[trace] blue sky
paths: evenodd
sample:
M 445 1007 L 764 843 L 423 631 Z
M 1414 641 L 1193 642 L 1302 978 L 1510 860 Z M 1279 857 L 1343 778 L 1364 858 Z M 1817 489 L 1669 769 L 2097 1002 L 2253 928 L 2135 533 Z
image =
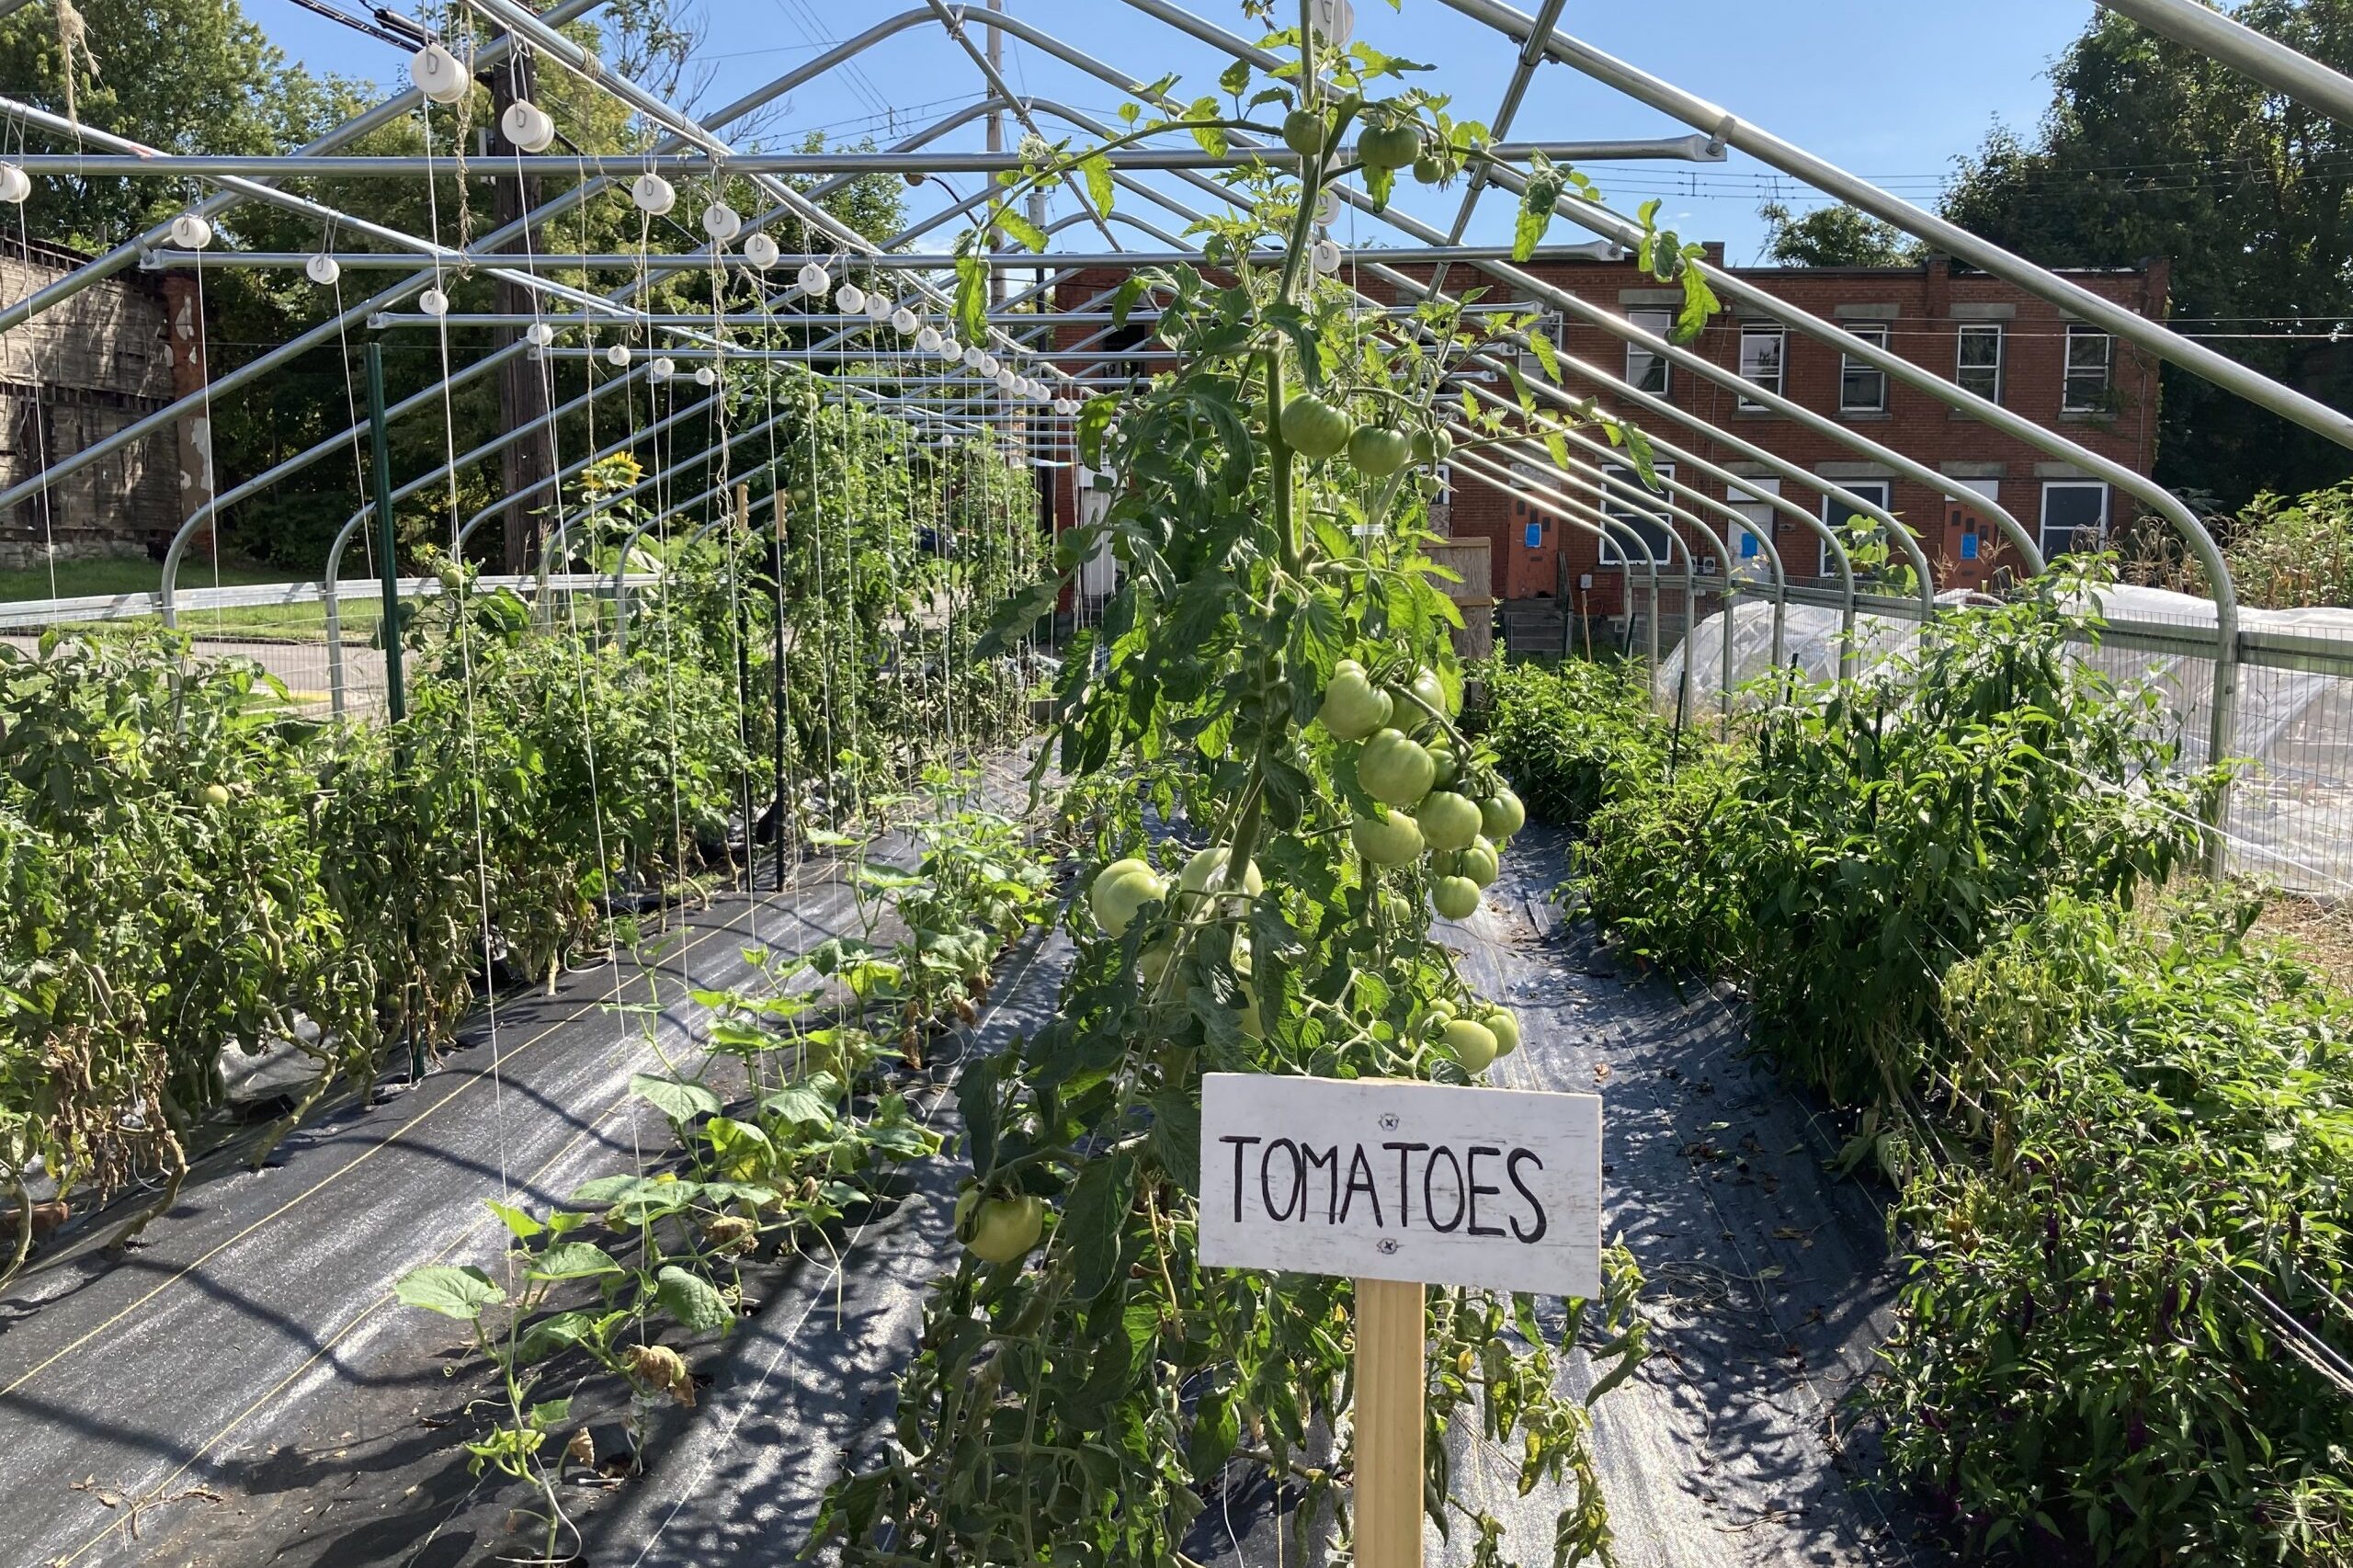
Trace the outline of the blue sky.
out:
M 1570 0 L 1563 26 L 1575 36 L 1924 204 L 1996 119 L 2029 127 L 2049 100 L 2048 65 L 2093 16 L 2091 0 L 1978 0 L 1956 6 L 1920 0 L 1653 0 L 1644 6 Z M 857 74 L 835 74 L 797 89 L 772 109 L 761 139 L 779 146 L 818 126 L 839 137 L 902 135 L 977 97 L 979 75 L 936 27 L 901 32 L 861 58 Z M 705 108 L 723 104 L 809 60 L 827 42 L 922 3 L 911 0 L 701 0 L 707 18 Z M 1724 240 L 1735 263 L 1754 260 L 1762 239 L 1756 207 L 1776 195 L 1802 208 L 1809 195 L 1738 154 L 1727 165 L 1642 164 L 1587 168 L 1617 208 L 1629 211 L 1652 196 L 1663 198 L 1662 219 L 1689 237 Z M 1458 116 L 1488 119 L 1514 64 L 1508 41 L 1433 0 L 1358 0 L 1358 35 L 1387 51 L 1439 65 L 1425 81 L 1453 94 Z M 1146 77 L 1176 71 L 1194 93 L 1212 91 L 1223 59 L 1116 0 L 1006 0 L 1008 10 L 1122 72 Z M 1681 135 L 1688 129 L 1555 63 L 1542 68 L 1511 134 L 1527 140 Z M 281 0 L 243 0 L 248 12 L 289 54 L 313 67 L 381 80 L 402 80 L 405 63 L 394 50 Z M 1009 39 L 1005 73 L 1016 87 L 1108 119 L 1123 97 L 1116 88 Z M 1468 237 L 1495 242 L 1508 235 L 1509 204 L 1498 195 L 1481 207 Z M 1232 31 L 1254 35 L 1231 0 L 1189 0 L 1188 10 Z M 1414 191 L 1401 204 L 1442 227 L 1452 221 L 1458 198 Z M 938 144 L 979 147 L 978 125 Z

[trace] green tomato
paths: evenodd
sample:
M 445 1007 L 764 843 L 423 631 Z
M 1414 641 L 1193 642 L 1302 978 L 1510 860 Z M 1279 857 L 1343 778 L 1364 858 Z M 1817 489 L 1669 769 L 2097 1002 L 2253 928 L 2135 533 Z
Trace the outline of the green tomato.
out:
M 1389 695 L 1372 686 L 1363 666 L 1355 660 L 1341 660 L 1326 689 L 1315 720 L 1332 735 L 1338 740 L 1361 740 L 1387 724 L 1394 706 Z
M 1454 443 L 1451 435 L 1444 429 L 1416 430 L 1411 439 L 1412 459 L 1419 465 L 1431 466 L 1448 461 L 1452 453 Z
M 1415 915 L 1415 905 L 1402 894 L 1391 890 L 1383 890 L 1379 896 L 1380 908 L 1390 923 L 1402 927 L 1412 926 Z
M 1440 184 L 1447 177 L 1448 172 L 1444 160 L 1433 153 L 1426 153 L 1415 159 L 1412 167 L 1415 179 L 1421 184 L 1433 186 Z
M 1469 847 L 1460 852 L 1456 858 L 1456 873 L 1468 878 L 1483 889 L 1491 885 L 1499 878 L 1500 867 L 1499 854 L 1494 845 L 1483 834 L 1477 836 Z
M 1456 1018 L 1446 1024 L 1443 1040 L 1469 1073 L 1477 1074 L 1484 1071 L 1498 1053 L 1499 1042 L 1495 1034 L 1483 1024 L 1465 1018 Z
M 1358 776 L 1361 784 L 1376 800 L 1409 811 L 1428 792 L 1435 775 L 1435 765 L 1425 748 L 1396 729 L 1381 729 L 1366 741 L 1358 759 Z
M 1446 790 L 1433 790 L 1418 805 L 1414 815 L 1423 838 L 1434 850 L 1449 851 L 1468 849 L 1479 835 L 1481 818 L 1478 805 L 1466 797 Z
M 1326 127 L 1323 116 L 1313 109 L 1302 108 L 1290 111 L 1282 122 L 1281 138 L 1286 147 L 1304 157 L 1314 157 L 1324 151 Z
M 1509 1055 L 1518 1048 L 1521 1040 L 1520 1026 L 1515 1015 L 1507 1009 L 1492 1006 L 1478 1020 L 1494 1036 L 1497 1055 Z
M 1420 153 L 1421 135 L 1419 127 L 1409 121 L 1367 129 L 1359 137 L 1358 146 L 1358 159 L 1367 168 L 1393 170 L 1409 166 Z
M 1447 919 L 1459 921 L 1468 919 L 1478 910 L 1481 901 L 1481 890 L 1476 882 L 1465 876 L 1447 876 L 1437 879 L 1432 891 L 1432 903 L 1438 914 Z
M 1104 868 L 1089 887 L 1089 903 L 1100 926 L 1112 937 L 1123 935 L 1143 905 L 1166 898 L 1166 883 L 1141 859 L 1122 859 Z
M 1356 847 L 1367 861 L 1382 866 L 1404 865 L 1419 858 L 1424 848 L 1425 836 L 1415 818 L 1384 804 L 1376 816 L 1357 819 L 1351 833 Z
M 1446 787 L 1453 782 L 1459 771 L 1459 761 L 1450 744 L 1445 737 L 1441 736 L 1427 744 L 1427 748 L 1432 756 L 1436 771 L 1434 775 L 1434 787 Z
M 1279 423 L 1283 440 L 1296 452 L 1310 459 L 1326 459 L 1336 455 L 1347 446 L 1352 426 L 1347 415 L 1313 392 L 1303 392 L 1289 399 L 1282 406 Z
M 1489 838 L 1500 843 L 1520 830 L 1526 820 L 1525 809 L 1516 793 L 1507 787 L 1499 787 L 1495 793 L 1480 803 L 1484 832 Z
M 1349 440 L 1348 454 L 1351 463 L 1360 472 L 1373 477 L 1385 477 L 1404 467 L 1410 455 L 1409 439 L 1402 431 L 1367 424 L 1358 427 Z
M 1419 666 L 1412 681 L 1409 689 L 1433 710 L 1451 716 L 1459 712 L 1459 702 L 1449 699 L 1443 682 L 1438 673 L 1427 666 Z
M 1211 847 L 1198 852 L 1189 859 L 1180 874 L 1178 888 L 1189 899 L 1208 896 L 1214 885 L 1222 883 L 1222 874 L 1230 858 L 1230 850 L 1224 847 Z M 1246 865 L 1239 891 L 1221 886 L 1219 892 L 1241 891 L 1254 898 L 1263 892 L 1264 882 L 1260 869 L 1254 861 Z
M 205 786 L 201 793 L 206 804 L 215 808 L 226 807 L 230 802 L 231 798 L 229 790 L 222 785 L 215 783 Z
M 980 1187 L 970 1187 L 959 1199 L 955 1212 L 956 1233 L 966 1238 L 965 1244 L 984 1261 L 1000 1266 L 1021 1260 L 1036 1244 L 1042 1232 L 1043 1201 L 1034 1194 L 1011 1198 L 984 1197 Z
M 1139 952 L 1138 971 L 1141 980 L 1147 985 L 1155 986 L 1160 983 L 1175 956 L 1175 943 L 1173 938 L 1164 937 L 1146 946 Z

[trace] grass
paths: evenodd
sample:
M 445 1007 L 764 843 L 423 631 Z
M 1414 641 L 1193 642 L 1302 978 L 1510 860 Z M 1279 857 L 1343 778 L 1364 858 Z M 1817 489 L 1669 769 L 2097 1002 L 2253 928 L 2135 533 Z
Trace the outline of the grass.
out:
M 49 567 L 0 571 L 0 603 L 158 592 L 161 581 L 161 564 L 142 558 L 58 561 L 52 574 Z M 181 627 L 197 636 L 230 634 L 243 640 L 275 642 L 324 642 L 324 606 L 311 604 L 237 608 L 181 613 Z M 273 584 L 297 580 L 297 574 L 286 569 L 224 562 L 216 568 L 210 560 L 184 561 L 177 583 L 182 591 Z M 346 576 L 339 613 L 346 641 L 365 640 L 373 633 L 381 611 L 373 578 Z M 74 623 L 77 628 L 117 623 Z

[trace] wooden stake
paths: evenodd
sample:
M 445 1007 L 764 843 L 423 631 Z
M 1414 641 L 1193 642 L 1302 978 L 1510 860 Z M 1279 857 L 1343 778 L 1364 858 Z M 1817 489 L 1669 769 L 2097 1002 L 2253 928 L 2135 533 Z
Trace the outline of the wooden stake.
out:
M 1421 1284 L 1359 1278 L 1357 1283 L 1354 1522 L 1357 1568 L 1422 1568 L 1425 1459 L 1425 1287 Z

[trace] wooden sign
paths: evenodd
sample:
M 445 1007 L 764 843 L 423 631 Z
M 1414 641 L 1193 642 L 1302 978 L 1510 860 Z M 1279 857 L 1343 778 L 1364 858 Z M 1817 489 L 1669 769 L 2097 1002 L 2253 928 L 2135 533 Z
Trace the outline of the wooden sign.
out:
M 1600 1294 L 1600 1099 L 1593 1096 L 1429 1085 L 1415 1082 L 1215 1074 L 1203 1079 L 1198 1254 L 1202 1265 L 1356 1277 L 1355 1527 L 1357 1568 L 1419 1568 L 1423 1562 L 1426 1283 L 1591 1298 Z
M 1591 1298 L 1600 1291 L 1600 1102 L 1597 1096 L 1372 1080 L 1349 1081 L 1259 1074 L 1210 1074 L 1204 1079 L 1199 1249 L 1204 1265 L 1286 1270 Z

